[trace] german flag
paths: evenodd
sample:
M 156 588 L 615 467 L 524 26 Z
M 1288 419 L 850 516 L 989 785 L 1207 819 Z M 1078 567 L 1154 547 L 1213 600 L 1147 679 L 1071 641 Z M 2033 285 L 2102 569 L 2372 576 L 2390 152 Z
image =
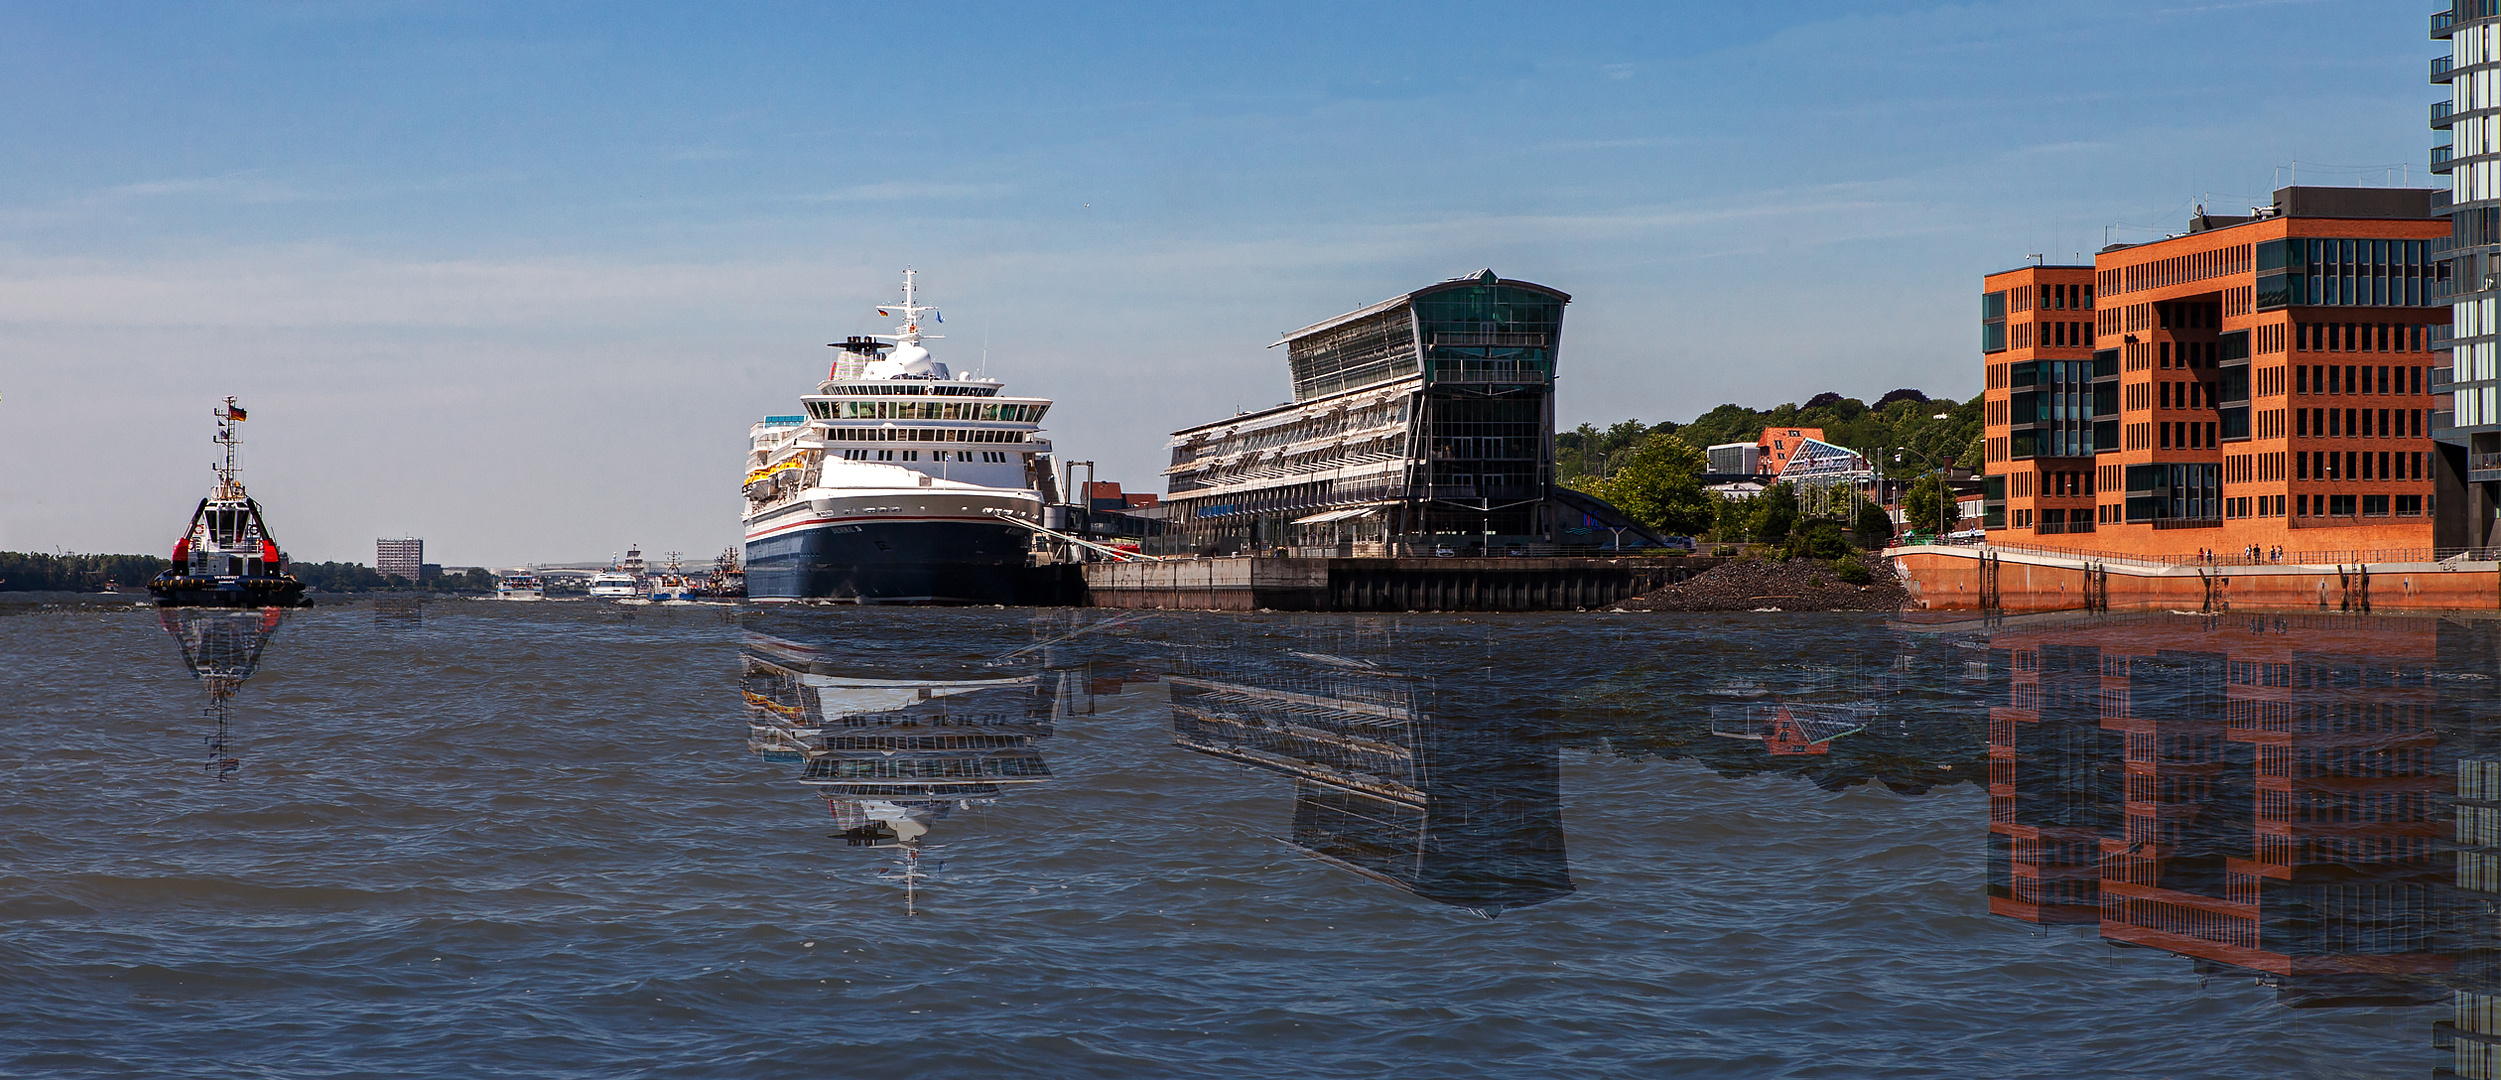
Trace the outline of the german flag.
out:
M 247 419 L 247 412 L 243 407 L 229 403 L 226 408 L 226 418 L 235 421 L 243 421 Z

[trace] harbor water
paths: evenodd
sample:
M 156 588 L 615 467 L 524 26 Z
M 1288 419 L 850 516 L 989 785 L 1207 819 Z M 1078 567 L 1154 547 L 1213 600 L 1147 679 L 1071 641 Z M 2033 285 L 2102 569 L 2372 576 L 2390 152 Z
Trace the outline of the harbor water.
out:
M 0 758 L 0 1076 L 89 1077 L 669 1077 L 2426 1076 L 2487 1044 L 2442 1026 L 2491 990 L 2500 942 L 2473 778 L 2501 753 L 2494 623 L 2432 618 L 2135 615 L 1920 621 L 1842 614 L 1277 615 L 1010 609 L 864 609 L 443 600 L 342 603 L 273 615 L 54 605 L 0 607 Z

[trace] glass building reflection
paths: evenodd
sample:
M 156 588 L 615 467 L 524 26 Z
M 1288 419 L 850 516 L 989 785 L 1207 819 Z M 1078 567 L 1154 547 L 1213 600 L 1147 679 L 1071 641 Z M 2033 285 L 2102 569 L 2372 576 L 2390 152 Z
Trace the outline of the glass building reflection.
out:
M 2455 1076 L 2501 1076 L 2501 920 L 2501 749 L 2495 739 L 2501 633 L 2489 622 L 2312 615 L 2223 616 L 2201 621 L 2152 614 L 2003 626 L 1990 635 L 1988 894 L 1992 914 L 2033 923 L 2091 926 L 2107 940 L 2189 956 L 2205 971 L 2239 970 L 2274 986 L 2280 1001 L 2298 1007 L 2452 1003 L 2456 1015 L 2438 1025 L 2435 1042 L 2453 1047 Z
M 954 679 L 872 677 L 832 650 L 749 631 L 742 650 L 751 749 L 768 761 L 800 765 L 796 780 L 824 799 L 841 836 L 850 846 L 889 847 L 919 845 L 935 825 L 963 806 L 1052 778 L 1038 744 L 1053 734 L 1054 699 L 1040 674 Z
M 231 705 L 243 684 L 257 672 L 267 645 L 289 614 L 284 608 L 245 609 L 188 607 L 159 608 L 159 622 L 179 647 L 186 666 L 207 691 L 209 699 L 202 712 L 207 725 L 205 770 L 222 782 L 236 778 L 242 763 L 233 743 Z
M 1336 642 L 1307 636 L 1298 649 L 1184 649 L 1179 671 L 1168 678 L 1175 742 L 1186 749 L 1292 778 L 1294 801 L 1286 842 L 1330 866 L 1490 918 L 1505 910 L 1544 903 L 1573 892 L 1562 827 L 1556 741 L 1537 725 L 1472 698 L 1465 672 L 1428 677 L 1325 651 Z

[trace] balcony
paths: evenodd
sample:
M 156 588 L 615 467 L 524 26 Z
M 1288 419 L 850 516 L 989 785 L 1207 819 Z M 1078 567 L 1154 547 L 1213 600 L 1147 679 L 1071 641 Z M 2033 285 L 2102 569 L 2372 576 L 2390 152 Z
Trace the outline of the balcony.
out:
M 2448 56 L 2434 57 L 2430 62 L 2430 72 L 2429 81 L 2433 83 L 2446 83 L 2450 81 L 2450 73 L 2453 66 L 2453 58 Z
M 2430 16 L 2429 37 L 2434 40 L 2445 40 L 2451 38 L 2454 21 L 2453 10 L 2434 11 Z
M 2454 101 L 2436 101 L 2430 104 L 2429 126 L 2436 130 L 2451 129 Z
M 2453 147 L 2449 145 L 2441 145 L 2430 148 L 2429 168 L 2432 173 L 2444 174 L 2452 171 L 2451 162 L 2453 154 Z

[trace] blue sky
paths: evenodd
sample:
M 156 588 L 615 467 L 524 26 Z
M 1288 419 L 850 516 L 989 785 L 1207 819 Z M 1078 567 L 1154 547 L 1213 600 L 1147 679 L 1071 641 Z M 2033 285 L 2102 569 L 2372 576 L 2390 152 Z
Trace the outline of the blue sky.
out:
M 745 425 L 811 388 L 839 336 L 882 329 L 872 310 L 912 264 L 948 317 L 940 352 L 1058 402 L 1049 424 L 1062 452 L 1138 489 L 1160 491 L 1167 431 L 1287 397 L 1276 333 L 1482 266 L 1572 292 L 1562 355 L 1561 422 L 1684 419 L 1725 401 L 1767 406 L 1832 390 L 1868 399 L 1902 385 L 1956 398 L 1977 392 L 1976 293 L 1981 273 L 2176 229 L 2194 204 L 2243 209 L 2283 182 L 2425 184 L 2429 3 L 1878 3 L 1259 5 L 6 4 L 0 21 L 0 549 L 150 551 L 166 548 L 207 481 L 209 404 L 232 393 L 252 408 L 246 475 L 296 558 L 371 560 L 373 537 L 417 533 L 449 564 L 596 559 L 631 542 L 702 558 L 735 541 Z

